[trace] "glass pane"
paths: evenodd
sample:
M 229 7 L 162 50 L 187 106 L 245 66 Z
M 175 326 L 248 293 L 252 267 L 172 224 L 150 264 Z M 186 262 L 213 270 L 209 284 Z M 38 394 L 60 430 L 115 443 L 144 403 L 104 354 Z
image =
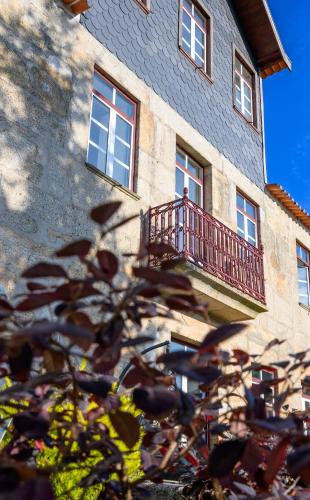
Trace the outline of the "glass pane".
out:
M 117 136 L 122 139 L 129 145 L 131 144 L 131 138 L 132 126 L 119 116 L 117 114 L 116 121 L 116 136 Z
M 184 185 L 184 174 L 180 169 L 176 168 L 176 194 L 177 194 L 182 197 L 183 197 Z
M 96 119 L 100 123 L 107 128 L 109 127 L 110 111 L 109 107 L 103 104 L 98 98 L 94 97 L 93 99 L 92 110 L 92 118 Z
M 107 148 L 108 137 L 108 133 L 102 127 L 98 126 L 95 122 L 91 122 L 90 136 L 90 140 L 96 144 L 102 149 L 106 152 Z
M 116 139 L 115 143 L 114 152 L 114 156 L 115 158 L 129 167 L 130 165 L 130 155 L 131 149 L 127 146 L 125 145 L 117 139 Z
M 242 72 L 242 66 L 240 61 L 236 56 L 235 62 L 235 66 L 237 71 L 241 74 Z
M 309 262 L 309 254 L 304 248 L 299 245 L 297 245 L 297 255 L 305 262 Z
M 263 370 L 262 371 L 262 380 L 264 381 L 268 381 L 273 379 L 274 377 L 273 373 Z
M 110 84 L 96 73 L 94 73 L 93 86 L 99 93 L 106 97 L 109 101 L 113 102 L 113 86 Z
M 258 370 L 252 370 L 252 378 L 261 379 L 261 372 Z
M 191 2 L 188 0 L 183 0 L 183 4 L 187 9 L 190 12 L 192 12 L 192 2 Z
M 299 281 L 298 283 L 299 291 L 299 295 L 307 297 L 308 295 L 308 283 L 303 281 Z
M 238 193 L 237 194 L 237 207 L 241 209 L 242 210 L 244 210 L 244 206 L 245 202 L 244 198 Z
M 238 210 L 237 215 L 237 225 L 238 229 L 242 231 L 243 235 L 244 233 L 245 225 L 244 216 L 245 215 L 241 214 Z
M 135 107 L 133 103 L 127 99 L 124 95 L 117 91 L 116 94 L 116 107 L 129 117 L 132 118 L 134 117 L 134 111 Z
M 192 46 L 191 45 L 191 36 L 190 31 L 188 31 L 183 25 L 182 38 L 182 42 L 188 47 Z
M 251 98 L 252 94 L 251 89 L 248 85 L 244 83 L 244 93 L 246 98 L 251 101 Z
M 298 262 L 298 277 L 299 281 L 303 281 L 307 283 L 308 281 L 308 271 L 306 266 L 305 266 L 300 262 Z
M 200 206 L 201 206 L 201 192 L 202 190 L 200 185 L 199 185 L 191 179 L 189 179 L 189 199 L 194 202 Z
M 200 45 L 196 43 L 195 48 L 195 54 L 197 57 L 199 61 L 199 65 L 200 64 L 204 62 L 204 48 Z
M 181 152 L 177 150 L 176 155 L 176 159 L 177 163 L 178 163 L 184 168 L 186 168 L 186 161 L 185 154 L 184 154 Z
M 254 219 L 256 219 L 256 210 L 253 204 L 249 203 L 246 199 L 246 213 L 251 217 Z
M 254 223 L 252 221 L 248 220 L 247 219 L 248 227 L 248 233 L 249 237 L 255 241 L 256 239 L 256 227 Z
M 200 45 L 204 47 L 205 42 L 204 41 L 204 33 L 196 24 L 195 26 L 195 35 L 196 41 L 198 41 Z
M 190 32 L 191 28 L 191 18 L 189 14 L 187 14 L 187 12 L 183 10 L 183 23 L 187 28 Z
M 129 186 L 129 170 L 124 167 L 121 165 L 116 161 L 114 161 L 113 166 L 113 178 L 121 184 L 127 187 Z
M 188 157 L 188 164 L 187 168 L 190 173 L 199 179 L 202 180 L 203 176 L 203 168 L 196 164 Z
M 251 88 L 252 86 L 252 76 L 251 74 L 243 64 L 242 69 L 242 75 L 243 77 L 247 82 L 250 86 Z
M 87 159 L 88 163 L 96 167 L 105 173 L 106 169 L 106 153 L 104 153 L 100 151 L 96 148 L 90 144 L 89 145 L 88 154 Z

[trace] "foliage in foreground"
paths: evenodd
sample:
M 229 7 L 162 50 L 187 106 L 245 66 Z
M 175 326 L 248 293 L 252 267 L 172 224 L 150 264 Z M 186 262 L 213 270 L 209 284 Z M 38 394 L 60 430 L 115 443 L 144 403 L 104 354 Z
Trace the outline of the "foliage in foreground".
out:
M 0 468 L 0 498 L 13 499 L 49 500 L 53 498 L 114 499 L 146 495 L 145 481 L 161 482 L 164 475 L 175 472 L 178 464 L 189 464 L 194 481 L 183 489 L 183 496 L 190 498 L 302 498 L 310 481 L 310 437 L 304 434 L 303 420 L 307 415 L 282 414 L 285 401 L 297 390 L 292 385 L 293 374 L 300 373 L 310 383 L 305 374 L 309 364 L 306 350 L 272 366 L 281 372 L 282 377 L 261 383 L 254 391 L 245 384 L 252 370 L 264 367 L 263 355 L 281 342 L 273 339 L 261 355 L 251 356 L 242 350 L 224 351 L 221 344 L 246 328 L 240 324 L 225 325 L 207 334 L 196 352 L 162 352 L 153 363 L 140 353 L 145 344 L 154 342 L 147 324 L 155 318 L 170 318 L 173 310 L 207 317 L 207 305 L 198 303 L 189 279 L 172 270 L 180 262 L 174 250 L 165 243 L 154 242 L 140 249 L 139 254 L 122 256 L 129 261 L 125 272 L 120 270 L 118 257 L 105 248 L 105 238 L 128 221 L 110 222 L 121 203 L 112 202 L 91 210 L 91 218 L 100 226 L 101 238 L 96 243 L 83 239 L 70 244 L 56 253 L 55 258 L 79 260 L 80 277 L 72 277 L 62 264 L 40 262 L 22 273 L 28 290 L 13 303 L 0 298 L 0 328 L 1 378 L 13 381 L 0 392 L 1 427 L 6 430 L 2 440 Z M 199 390 L 194 396 L 175 388 L 175 374 L 182 375 L 197 383 Z M 270 392 L 272 386 L 280 388 L 274 402 L 275 417 L 267 417 L 266 401 L 260 396 Z M 132 361 L 118 391 L 117 375 L 125 357 Z M 207 426 L 218 444 L 209 452 Z M 161 262 L 160 268 L 149 268 L 150 256 Z M 41 310 L 40 319 L 36 320 L 36 310 Z

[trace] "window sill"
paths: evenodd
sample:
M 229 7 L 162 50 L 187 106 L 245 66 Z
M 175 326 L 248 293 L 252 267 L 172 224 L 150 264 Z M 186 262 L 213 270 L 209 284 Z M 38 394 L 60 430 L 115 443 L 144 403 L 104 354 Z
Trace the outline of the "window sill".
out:
M 150 13 L 150 9 L 144 5 L 138 0 L 135 0 L 135 1 L 137 4 L 142 10 L 145 14 L 149 14 Z
M 214 82 L 212 78 L 203 70 L 198 66 L 197 65 L 193 59 L 186 53 L 182 47 L 179 47 L 179 50 L 192 65 L 195 69 L 195 71 L 203 77 L 211 84 L 215 83 Z
M 301 303 L 299 303 L 299 306 L 309 313 L 310 315 L 310 306 L 307 306 Z
M 234 103 L 233 107 L 235 111 L 254 131 L 258 134 L 260 133 L 257 127 L 246 119 L 242 112 L 241 113 Z
M 136 200 L 140 200 L 141 198 L 142 197 L 128 188 L 124 186 L 96 168 L 96 167 L 91 164 L 87 162 L 85 162 L 87 169 L 91 171 L 91 172 L 105 180 L 107 182 L 114 187 L 115 187 L 132 198 Z

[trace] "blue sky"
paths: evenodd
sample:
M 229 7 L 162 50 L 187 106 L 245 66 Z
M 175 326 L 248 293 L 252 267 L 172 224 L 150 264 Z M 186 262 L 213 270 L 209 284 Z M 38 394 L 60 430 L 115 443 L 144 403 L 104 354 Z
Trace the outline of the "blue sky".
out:
M 264 83 L 265 114 L 267 163 L 268 181 L 281 184 L 303 208 L 310 212 L 310 54 L 310 0 L 269 0 L 269 4 L 281 38 L 287 52 L 293 63 L 293 73 L 286 70 L 266 79 Z

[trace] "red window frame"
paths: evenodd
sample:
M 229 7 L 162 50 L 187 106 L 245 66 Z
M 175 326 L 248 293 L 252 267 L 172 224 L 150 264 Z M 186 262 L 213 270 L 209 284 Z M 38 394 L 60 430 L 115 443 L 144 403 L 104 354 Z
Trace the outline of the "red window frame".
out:
M 126 100 L 133 104 L 134 112 L 132 117 L 128 116 L 111 101 L 107 97 L 103 95 L 93 86 L 92 89 L 92 94 L 99 98 L 101 100 L 108 106 L 115 111 L 132 125 L 133 129 L 131 149 L 131 160 L 130 167 L 129 184 L 128 188 L 134 191 L 135 181 L 135 168 L 136 146 L 137 128 L 137 124 L 138 102 L 133 99 L 126 93 L 112 80 L 107 77 L 96 67 L 95 68 L 94 73 L 111 86 L 117 90 L 120 94 L 124 96 Z
M 256 232 L 256 245 L 254 245 L 254 246 L 258 247 L 260 242 L 259 220 L 259 206 L 254 202 L 246 195 L 241 191 L 238 188 L 236 191 L 236 211 L 238 214 L 238 211 L 247 218 L 255 224 Z M 240 196 L 254 208 L 255 212 L 255 218 L 254 218 L 250 215 L 243 209 L 242 209 L 238 206 L 237 201 L 238 195 Z M 246 240 L 249 243 L 253 245 L 254 244 Z
M 212 75 L 212 19 L 205 7 L 201 5 L 197 0 L 188 0 L 206 20 L 203 26 L 185 6 L 183 0 L 179 0 L 179 48 L 182 53 L 194 66 L 197 69 L 211 81 Z M 183 11 L 185 11 L 190 17 L 198 25 L 200 29 L 204 31 L 205 40 L 204 49 L 205 56 L 203 69 L 198 65 L 196 61 L 191 55 L 187 53 L 183 46 L 183 42 L 182 38 L 183 28 L 182 29 L 183 21 Z
M 300 261 L 307 270 L 308 282 L 308 298 L 310 301 L 310 251 L 302 244 L 298 241 L 296 243 L 297 265 L 297 268 Z M 306 253 L 308 257 L 307 261 L 302 258 L 299 254 L 298 251 L 298 247 L 302 249 Z M 299 294 L 299 290 L 298 288 L 298 292 Z M 300 304 L 302 304 L 301 301 Z M 298 281 L 299 283 L 299 278 Z
M 204 168 L 193 158 L 182 149 L 183 148 L 177 147 L 176 152 L 176 167 L 189 177 L 193 179 L 195 183 L 199 184 L 201 187 L 201 206 L 203 209 L 204 201 Z M 189 159 L 200 169 L 201 169 L 202 175 L 202 179 L 201 179 L 193 174 L 186 168 L 180 164 L 177 160 L 177 153 L 179 152 Z M 183 193 L 177 193 L 182 196 Z
M 260 367 L 259 370 L 254 370 L 253 368 L 252 373 L 255 371 L 263 372 L 264 371 L 268 373 L 272 374 L 272 378 L 275 379 L 278 377 L 278 373 L 277 369 L 267 366 L 269 367 Z M 262 378 L 260 379 L 253 377 L 253 373 L 252 375 L 252 388 L 254 384 L 255 385 L 258 385 L 264 381 Z M 278 393 L 278 385 L 273 385 L 272 387 L 273 395 L 273 399 Z M 273 412 L 273 405 L 267 401 L 265 401 L 268 409 L 272 409 L 272 414 Z
M 255 69 L 244 57 L 239 51 L 235 48 L 233 52 L 233 106 L 235 110 L 247 123 L 253 127 L 256 132 L 258 132 L 258 121 L 257 98 L 257 90 L 256 73 Z M 240 110 L 236 102 L 236 84 L 235 79 L 238 74 L 242 80 L 243 76 L 238 72 L 237 67 L 236 60 L 248 71 L 251 76 L 251 82 L 252 116 L 252 120 L 250 120 L 242 110 Z

